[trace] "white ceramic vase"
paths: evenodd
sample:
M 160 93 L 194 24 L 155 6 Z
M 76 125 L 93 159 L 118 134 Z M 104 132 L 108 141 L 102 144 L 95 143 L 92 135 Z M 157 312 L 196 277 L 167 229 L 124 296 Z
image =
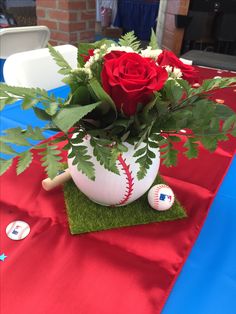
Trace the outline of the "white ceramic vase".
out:
M 160 163 L 160 156 L 159 149 L 152 149 L 156 156 L 147 172 L 147 174 L 143 179 L 139 180 L 137 178 L 137 173 L 139 169 L 139 164 L 134 162 L 137 158 L 132 157 L 135 153 L 134 146 L 127 143 L 123 143 L 128 147 L 128 151 L 119 156 L 117 160 L 117 166 L 121 175 L 119 175 L 109 171 L 102 166 L 100 164 L 93 155 L 93 149 L 90 144 L 89 139 L 84 139 L 83 145 L 87 145 L 88 149 L 88 153 L 92 156 L 91 160 L 95 167 L 95 181 L 91 180 L 85 175 L 77 169 L 76 165 L 72 165 L 73 159 L 68 158 L 68 166 L 73 180 L 81 192 L 83 192 L 88 198 L 96 203 L 106 206 L 111 206 L 113 207 L 126 205 L 136 200 L 140 197 L 150 188 L 154 181 L 158 172 Z M 141 145 L 138 149 L 143 146 Z

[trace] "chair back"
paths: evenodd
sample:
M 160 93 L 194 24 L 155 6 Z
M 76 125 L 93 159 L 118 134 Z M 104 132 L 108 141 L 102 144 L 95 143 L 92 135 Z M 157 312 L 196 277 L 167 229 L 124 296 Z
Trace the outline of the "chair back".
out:
M 60 69 L 50 54 L 48 47 L 40 49 L 22 52 L 14 54 L 7 58 L 3 68 L 3 73 L 5 81 L 8 85 L 26 87 L 38 87 L 43 88 L 48 90 L 65 85 L 61 80 L 65 77 L 58 73 L 59 69 Z M 77 48 L 70 44 L 53 47 L 59 52 L 60 52 L 65 59 L 70 65 L 73 69 L 77 67 Z
M 33 50 L 16 53 L 7 58 L 3 68 L 3 73 L 5 81 L 8 85 L 16 86 L 29 87 L 38 87 L 46 89 L 52 89 L 66 84 L 62 83 L 63 75 L 58 73 L 60 68 L 53 59 L 50 53 L 48 48 L 43 48 L 41 49 Z M 54 47 L 58 52 L 60 52 L 65 59 L 70 65 L 74 70 L 77 66 L 77 48 L 72 45 L 62 45 Z
M 47 44 L 50 37 L 50 30 L 45 26 L 28 26 L 24 27 L 16 27 L 0 29 L 0 58 L 5 59 L 11 55 L 15 53 L 30 50 L 42 48 L 46 47 Z
M 15 53 L 30 50 L 42 48 L 46 47 L 47 44 L 50 37 L 50 32 L 47 26 L 27 26 L 25 27 L 16 27 L 6 28 L 0 29 L 0 82 L 4 81 L 3 72 L 3 68 L 6 58 Z

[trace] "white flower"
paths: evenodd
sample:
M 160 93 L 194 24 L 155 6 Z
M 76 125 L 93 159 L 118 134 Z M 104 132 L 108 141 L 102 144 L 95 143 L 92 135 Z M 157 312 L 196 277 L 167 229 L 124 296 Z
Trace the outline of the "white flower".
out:
M 162 50 L 160 49 L 152 49 L 152 47 L 148 46 L 146 49 L 142 50 L 141 51 L 141 56 L 154 59 L 155 61 L 161 52 L 162 54 Z
M 107 50 L 105 54 L 110 53 L 112 51 L 121 51 L 128 52 L 132 52 L 136 53 L 131 47 L 123 46 L 117 46 L 114 44 L 111 45 L 111 46 L 107 48 Z
M 174 79 L 178 79 L 182 77 L 182 73 L 180 69 L 175 67 L 167 66 L 165 66 L 165 68 L 168 73 L 170 78 Z
M 177 78 L 181 78 L 182 77 L 182 73 L 180 69 L 179 68 L 175 68 L 174 66 L 173 73 L 176 79 Z
M 169 74 L 171 74 L 172 73 L 173 67 L 169 66 L 166 66 L 164 67 L 168 73 Z

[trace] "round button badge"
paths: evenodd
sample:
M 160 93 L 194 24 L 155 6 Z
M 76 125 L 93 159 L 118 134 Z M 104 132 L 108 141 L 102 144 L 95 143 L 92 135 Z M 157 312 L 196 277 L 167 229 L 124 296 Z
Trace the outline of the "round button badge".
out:
M 9 238 L 13 240 L 21 240 L 27 237 L 30 232 L 30 228 L 28 224 L 26 222 L 22 221 L 13 221 L 8 225 L 6 229 L 6 233 Z

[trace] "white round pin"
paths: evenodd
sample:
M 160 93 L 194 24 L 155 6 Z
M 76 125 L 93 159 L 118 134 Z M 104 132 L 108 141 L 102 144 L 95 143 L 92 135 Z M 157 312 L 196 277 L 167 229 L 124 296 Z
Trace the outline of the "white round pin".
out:
M 6 233 L 9 238 L 13 240 L 21 240 L 27 237 L 30 232 L 30 228 L 28 224 L 26 222 L 22 221 L 13 221 L 8 225 L 6 229 Z

